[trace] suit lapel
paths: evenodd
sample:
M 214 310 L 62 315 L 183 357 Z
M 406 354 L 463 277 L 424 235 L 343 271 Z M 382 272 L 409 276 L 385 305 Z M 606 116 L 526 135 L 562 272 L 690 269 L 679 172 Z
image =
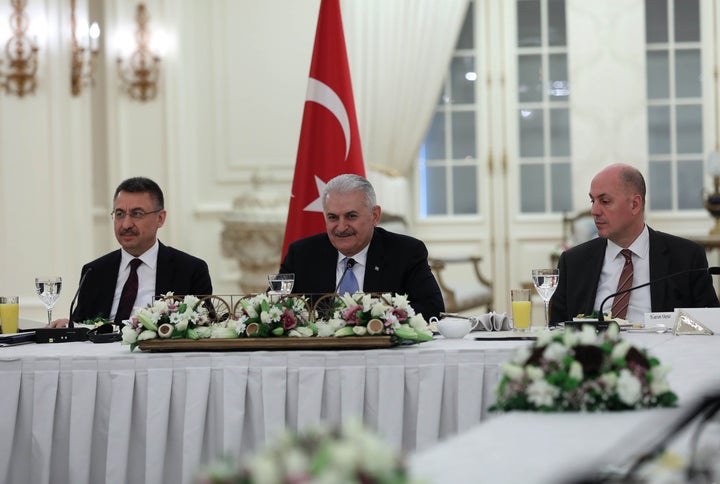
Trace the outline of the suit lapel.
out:
M 383 240 L 380 231 L 376 228 L 368 250 L 366 262 L 364 281 L 363 288 L 364 292 L 376 292 L 381 285 L 382 277 L 382 271 L 384 264 L 384 255 L 385 253 Z
M 176 268 L 175 260 L 166 247 L 160 242 L 158 252 L 156 273 L 155 292 L 156 296 L 164 294 L 171 290 L 173 280 Z
M 101 276 L 98 278 L 100 287 L 99 292 L 98 301 L 108 301 L 106 307 L 102 309 L 102 313 L 109 316 L 112 309 L 112 306 L 115 295 L 115 290 L 119 273 L 121 260 L 121 250 L 116 250 L 110 259 L 106 269 L 100 269 Z
M 585 291 L 587 298 L 584 305 L 585 310 L 585 314 L 589 314 L 593 312 L 595 307 L 595 302 L 601 273 L 604 262 L 605 253 L 607 245 L 607 239 L 597 238 L 596 247 L 588 253 L 587 265 L 584 267 L 588 274 L 594 274 L 595 276 L 590 282 L 591 286 L 589 291 Z
M 649 237 L 649 280 L 652 281 L 668 275 L 669 271 L 670 258 L 666 256 L 668 249 L 662 237 L 658 237 L 656 232 L 648 227 Z M 650 284 L 651 304 L 651 310 L 654 310 L 657 301 L 664 301 L 667 296 L 667 284 Z
M 321 256 L 319 257 L 318 276 L 321 292 L 334 292 L 336 288 L 336 275 L 338 260 L 338 250 L 330 243 L 329 238 L 326 238 L 326 243 L 323 247 Z

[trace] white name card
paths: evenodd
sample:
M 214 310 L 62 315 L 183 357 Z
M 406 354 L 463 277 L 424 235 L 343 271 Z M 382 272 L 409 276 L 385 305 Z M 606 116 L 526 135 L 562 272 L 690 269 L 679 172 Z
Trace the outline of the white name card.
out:
M 674 323 L 675 317 L 675 312 L 652 312 L 644 314 L 644 322 L 645 326 L 654 326 L 661 323 L 669 326 L 670 324 Z

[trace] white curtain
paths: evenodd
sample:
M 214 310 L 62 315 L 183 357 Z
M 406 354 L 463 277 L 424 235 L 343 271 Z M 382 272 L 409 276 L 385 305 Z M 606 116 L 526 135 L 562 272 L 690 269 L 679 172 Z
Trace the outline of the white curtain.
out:
M 343 0 L 342 5 L 343 21 L 364 158 L 366 165 L 377 165 L 391 168 L 406 178 L 410 175 L 420 146 L 432 117 L 466 11 L 469 0 Z

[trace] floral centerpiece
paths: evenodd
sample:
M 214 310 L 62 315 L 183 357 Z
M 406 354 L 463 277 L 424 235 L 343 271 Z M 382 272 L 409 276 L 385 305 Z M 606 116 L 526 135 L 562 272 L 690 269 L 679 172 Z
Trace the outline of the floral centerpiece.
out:
M 402 460 L 398 454 L 377 436 L 355 421 L 350 421 L 340 432 L 323 426 L 298 434 L 286 433 L 273 444 L 251 455 L 240 466 L 228 459 L 211 464 L 202 469 L 196 483 L 201 484 L 240 484 L 263 483 L 267 484 L 304 483 L 351 483 L 365 484 L 384 483 L 401 484 L 411 482 Z
M 122 329 L 122 344 L 130 345 L 133 351 L 140 341 L 158 338 L 186 338 L 193 339 L 208 338 L 212 336 L 212 329 L 209 325 L 210 321 L 208 308 L 196 296 L 188 295 L 181 300 L 177 300 L 171 291 L 169 292 L 146 307 L 137 309 Z
M 375 335 L 389 335 L 412 342 L 419 342 L 432 340 L 432 333 L 422 314 L 416 314 L 410 304 L 406 295 L 394 295 L 387 293 L 378 297 L 371 294 L 356 293 L 352 295 L 347 293 L 337 298 L 334 312 L 329 319 L 317 321 L 317 336 L 333 336 L 337 337 Z
M 307 337 L 315 335 L 314 328 L 310 321 L 309 301 L 304 297 L 293 296 L 280 298 L 266 294 L 259 294 L 250 298 L 241 299 L 236 307 L 236 314 L 237 320 L 236 330 L 239 336 L 260 337 L 276 336 Z
M 647 353 L 619 337 L 619 328 L 611 324 L 606 332 L 597 333 L 591 325 L 585 325 L 580 332 L 567 330 L 563 333 L 543 332 L 532 346 L 521 348 L 513 360 L 503 365 L 501 379 L 497 393 L 497 400 L 491 410 L 586 411 L 626 410 L 643 408 L 675 406 L 678 397 L 670 389 L 667 379 L 669 369 Z

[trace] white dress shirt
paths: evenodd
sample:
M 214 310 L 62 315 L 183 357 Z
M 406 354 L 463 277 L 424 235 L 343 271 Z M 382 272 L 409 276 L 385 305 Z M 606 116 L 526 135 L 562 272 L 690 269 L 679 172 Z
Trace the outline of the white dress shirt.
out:
M 159 243 L 156 238 L 155 244 L 138 258 L 143 262 L 137 268 L 138 280 L 138 291 L 133 310 L 141 307 L 145 307 L 154 301 L 156 294 L 155 289 L 157 266 L 157 260 L 159 249 Z M 130 254 L 121 248 L 121 259 L 110 316 L 109 320 L 114 321 L 122 291 L 130 273 L 130 263 L 135 257 Z
M 623 248 L 608 239 L 603 266 L 600 277 L 594 306 L 598 311 L 602 302 L 605 298 L 617 291 L 617 287 L 625 260 L 621 252 Z M 631 284 L 633 287 L 650 281 L 649 240 L 649 232 L 646 225 L 642 232 L 628 248 L 632 252 L 633 272 L 633 280 Z M 651 312 L 650 285 L 631 292 L 626 319 L 633 323 L 642 323 L 646 312 Z M 611 310 L 613 302 L 612 297 L 604 305 L 603 312 L 607 313 Z

